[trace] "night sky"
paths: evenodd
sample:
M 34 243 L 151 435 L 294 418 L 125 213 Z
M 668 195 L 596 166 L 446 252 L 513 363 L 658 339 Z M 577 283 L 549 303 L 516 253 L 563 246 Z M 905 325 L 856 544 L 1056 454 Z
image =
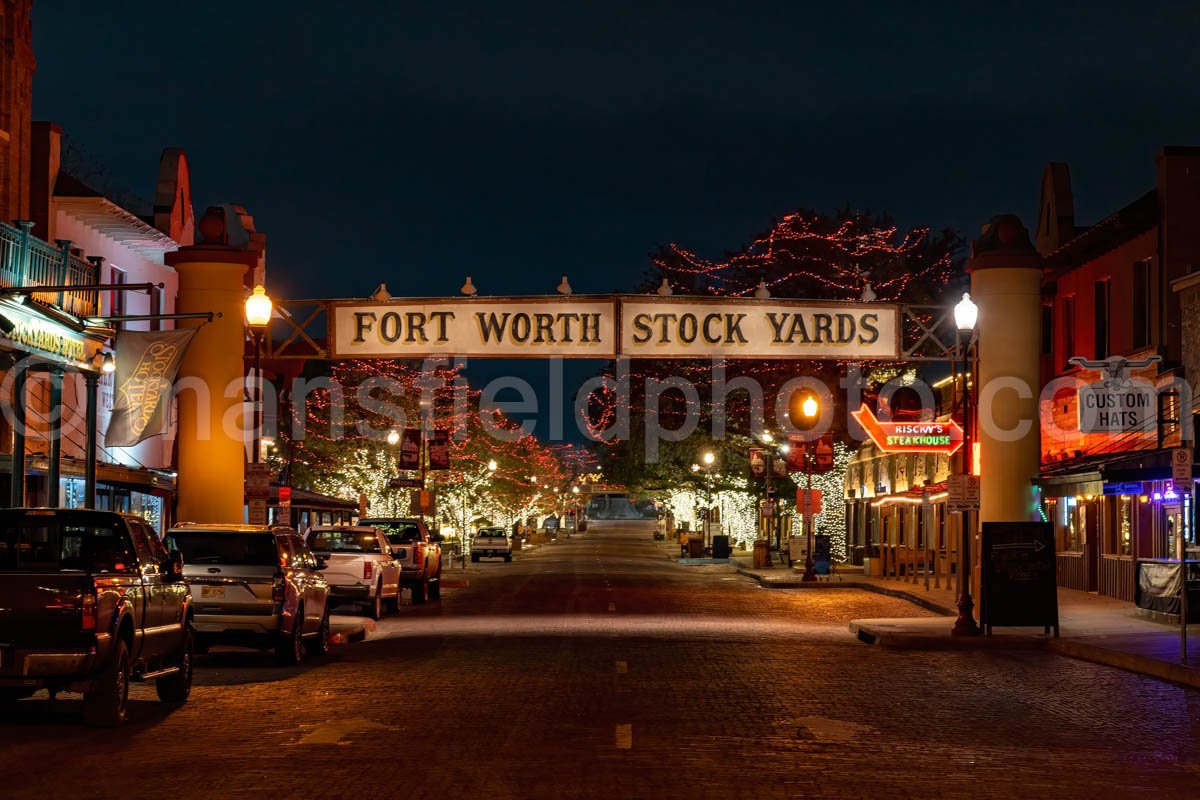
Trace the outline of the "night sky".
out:
M 1066 160 L 1073 169 L 1078 221 L 1092 222 L 1153 186 L 1155 149 L 1164 144 L 1200 144 L 1198 26 L 1194 3 L 968 4 L 799 4 L 527 3 L 253 2 L 238 4 L 37 1 L 35 5 L 35 117 L 55 120 L 124 186 L 149 199 L 162 146 L 183 146 L 190 158 L 198 210 L 222 200 L 244 203 L 267 234 L 271 292 L 281 296 L 362 296 L 384 279 L 394 295 L 454 294 L 469 272 L 482 294 L 549 293 L 565 273 L 579 293 L 624 290 L 637 284 L 653 246 L 673 240 L 712 257 L 745 242 L 789 209 L 851 207 L 891 212 L 902 224 L 953 227 L 973 237 L 990 214 L 1014 211 L 1034 228 L 1041 169 L 1047 160 Z

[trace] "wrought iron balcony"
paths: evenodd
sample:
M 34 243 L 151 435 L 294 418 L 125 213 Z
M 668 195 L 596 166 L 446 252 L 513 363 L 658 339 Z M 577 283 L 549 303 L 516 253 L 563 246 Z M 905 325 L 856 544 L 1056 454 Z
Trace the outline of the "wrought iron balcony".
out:
M 89 286 L 99 283 L 98 266 L 71 254 L 68 244 L 53 246 L 31 235 L 32 222 L 19 222 L 14 226 L 0 222 L 0 286 Z M 86 317 L 99 313 L 99 299 L 97 290 L 75 290 L 33 293 L 34 299 L 55 306 L 74 317 Z

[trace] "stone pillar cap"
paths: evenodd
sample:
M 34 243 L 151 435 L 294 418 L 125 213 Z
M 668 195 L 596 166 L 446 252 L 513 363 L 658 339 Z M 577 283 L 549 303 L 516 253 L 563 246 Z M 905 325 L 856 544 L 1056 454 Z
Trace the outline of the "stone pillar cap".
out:
M 1017 215 L 1011 214 L 995 215 L 982 227 L 980 237 L 971 243 L 971 255 L 967 263 L 968 273 L 977 269 L 996 268 L 1021 268 L 1042 269 L 1042 259 L 1030 239 L 1028 232 Z

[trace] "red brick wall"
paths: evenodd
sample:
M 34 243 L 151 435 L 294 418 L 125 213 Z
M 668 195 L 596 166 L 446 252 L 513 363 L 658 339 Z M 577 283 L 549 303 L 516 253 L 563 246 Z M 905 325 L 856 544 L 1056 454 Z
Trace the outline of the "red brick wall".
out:
M 32 48 L 31 20 L 32 0 L 0 0 L 0 221 L 28 218 L 31 147 L 32 81 L 36 65 Z

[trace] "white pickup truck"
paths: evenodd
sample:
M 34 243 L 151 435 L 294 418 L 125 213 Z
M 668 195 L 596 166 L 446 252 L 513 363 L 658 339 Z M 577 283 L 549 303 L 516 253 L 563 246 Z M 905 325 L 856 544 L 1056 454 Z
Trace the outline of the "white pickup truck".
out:
M 482 558 L 492 557 L 496 558 L 501 557 L 507 562 L 512 562 L 512 546 L 506 529 L 497 527 L 488 527 L 480 529 L 472 540 L 470 551 L 472 562 L 477 562 Z

